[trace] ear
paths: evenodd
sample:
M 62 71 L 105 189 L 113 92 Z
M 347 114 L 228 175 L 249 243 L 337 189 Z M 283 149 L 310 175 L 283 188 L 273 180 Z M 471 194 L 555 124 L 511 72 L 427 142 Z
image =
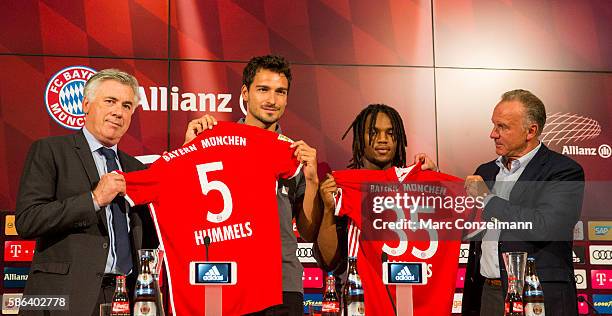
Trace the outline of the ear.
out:
M 248 97 L 249 91 L 247 86 L 243 84 L 241 88 L 241 93 L 243 100 L 244 101 L 248 100 Z
M 84 97 L 82 103 L 83 112 L 87 115 L 89 113 L 90 109 L 90 102 L 86 95 Z
M 527 141 L 530 141 L 538 136 L 539 128 L 537 124 L 533 123 L 529 125 L 527 129 Z

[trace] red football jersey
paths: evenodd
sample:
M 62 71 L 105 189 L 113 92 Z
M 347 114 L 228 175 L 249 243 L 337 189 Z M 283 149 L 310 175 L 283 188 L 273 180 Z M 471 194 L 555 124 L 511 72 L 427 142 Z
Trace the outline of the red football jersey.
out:
M 428 276 L 427 285 L 413 285 L 413 307 L 414 315 L 449 315 L 452 309 L 461 240 L 464 234 L 475 231 L 444 227 L 435 227 L 436 223 L 456 223 L 469 222 L 475 213 L 473 209 L 457 211 L 448 203 L 455 203 L 455 197 L 464 195 L 463 181 L 456 177 L 432 171 L 421 171 L 420 163 L 407 168 L 390 168 L 386 170 L 366 170 L 362 169 L 335 171 L 333 175 L 339 188 L 336 200 L 336 216 L 347 215 L 351 220 L 348 230 L 348 255 L 357 257 L 357 268 L 363 284 L 366 315 L 394 315 L 394 310 L 382 280 L 382 269 L 383 251 L 386 255 L 388 262 L 424 262 L 428 264 Z M 396 286 L 389 285 L 390 295 L 396 307 Z M 405 226 L 390 227 L 387 223 L 404 223 Z M 432 202 L 437 198 L 447 202 L 447 204 Z M 432 197 L 426 205 L 425 197 Z M 409 226 L 407 221 L 412 221 L 415 225 Z M 401 198 L 413 196 L 414 200 Z M 425 224 L 430 220 L 433 226 Z M 383 201 L 386 196 L 388 205 Z
M 174 315 L 204 315 L 204 287 L 190 285 L 189 274 L 189 262 L 206 260 L 204 238 L 210 236 L 209 261 L 233 261 L 237 263 L 237 284 L 222 286 L 223 315 L 239 315 L 258 311 L 282 303 L 281 244 L 276 194 L 277 177 L 290 178 L 299 173 L 300 165 L 294 155 L 290 140 L 284 136 L 263 129 L 236 123 L 220 122 L 213 129 L 204 131 L 196 139 L 179 149 L 164 153 L 149 169 L 124 174 L 127 184 L 126 199 L 132 204 L 150 204 L 161 246 L 165 251 L 171 302 Z

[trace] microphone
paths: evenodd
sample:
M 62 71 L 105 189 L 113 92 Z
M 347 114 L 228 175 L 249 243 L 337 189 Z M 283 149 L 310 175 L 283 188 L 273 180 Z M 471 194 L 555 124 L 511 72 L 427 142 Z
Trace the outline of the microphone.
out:
M 385 288 L 389 298 L 391 304 L 394 311 L 394 315 L 397 315 L 397 310 L 388 286 L 389 285 L 385 284 Z M 383 251 L 381 254 L 381 259 L 382 263 L 384 263 L 388 261 L 388 255 L 387 253 Z
M 585 303 L 593 310 L 594 314 L 600 314 L 595 308 L 593 304 L 587 300 L 586 300 L 584 296 L 578 296 L 577 299 L 577 301 L 582 303 L 583 302 Z
M 211 242 L 211 240 L 209 236 L 205 236 L 204 238 L 204 242 L 206 251 L 206 261 L 209 261 L 209 246 Z

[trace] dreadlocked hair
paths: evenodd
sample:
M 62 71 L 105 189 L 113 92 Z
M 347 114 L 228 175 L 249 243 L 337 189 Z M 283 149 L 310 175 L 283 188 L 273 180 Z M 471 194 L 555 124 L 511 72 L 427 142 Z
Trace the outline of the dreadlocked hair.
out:
M 364 165 L 362 161 L 365 155 L 365 148 L 367 144 L 365 142 L 365 133 L 374 130 L 378 113 L 385 113 L 390 119 L 393 127 L 392 134 L 392 138 L 396 141 L 397 147 L 392 164 L 397 167 L 404 167 L 406 163 L 406 152 L 407 140 L 402 120 L 400 114 L 393 108 L 384 104 L 370 104 L 365 109 L 360 112 L 351 124 L 342 137 L 343 140 L 352 128 L 353 134 L 353 139 L 352 148 L 353 156 L 349 162 L 348 168 L 355 169 L 361 169 Z M 365 124 L 368 117 L 372 118 L 366 128 Z M 372 146 L 374 138 L 370 137 L 369 141 Z

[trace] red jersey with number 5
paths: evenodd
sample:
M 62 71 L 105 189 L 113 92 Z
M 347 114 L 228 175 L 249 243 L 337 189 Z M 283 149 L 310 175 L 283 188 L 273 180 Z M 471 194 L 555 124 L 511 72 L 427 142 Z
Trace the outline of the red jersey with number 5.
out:
M 397 306 L 396 297 L 396 286 L 389 285 L 389 295 L 382 280 L 382 263 L 384 259 L 390 262 L 425 262 L 428 266 L 428 276 L 427 285 L 413 285 L 413 315 L 449 315 L 452 309 L 461 240 L 466 233 L 474 233 L 474 230 L 466 230 L 454 226 L 467 222 L 471 222 L 474 210 L 455 208 L 453 203 L 463 203 L 462 199 L 456 197 L 464 195 L 463 181 L 456 177 L 432 171 L 422 171 L 420 164 L 405 168 L 390 168 L 386 170 L 345 170 L 332 172 L 339 189 L 336 199 L 336 216 L 347 215 L 351 220 L 349 227 L 348 250 L 349 256 L 357 256 L 357 269 L 362 281 L 365 305 L 367 315 L 395 315 L 393 307 Z M 436 223 L 449 223 L 453 226 L 438 227 Z
M 220 122 L 214 128 L 203 132 L 195 139 L 181 148 L 166 153 L 146 170 L 124 174 L 127 184 L 126 200 L 133 204 L 149 204 L 157 227 L 160 243 L 165 250 L 171 301 L 174 315 L 203 315 L 205 310 L 204 301 L 205 293 L 203 286 L 190 285 L 189 265 L 190 261 L 205 261 L 205 240 L 206 235 L 210 238 L 208 261 L 233 261 L 237 263 L 237 285 L 222 286 L 223 315 L 238 315 L 255 312 L 282 303 L 280 227 L 277 208 L 276 187 L 278 177 L 289 178 L 299 173 L 300 165 L 294 155 L 294 149 L 289 147 L 292 142 L 286 137 L 260 128 L 228 122 Z

